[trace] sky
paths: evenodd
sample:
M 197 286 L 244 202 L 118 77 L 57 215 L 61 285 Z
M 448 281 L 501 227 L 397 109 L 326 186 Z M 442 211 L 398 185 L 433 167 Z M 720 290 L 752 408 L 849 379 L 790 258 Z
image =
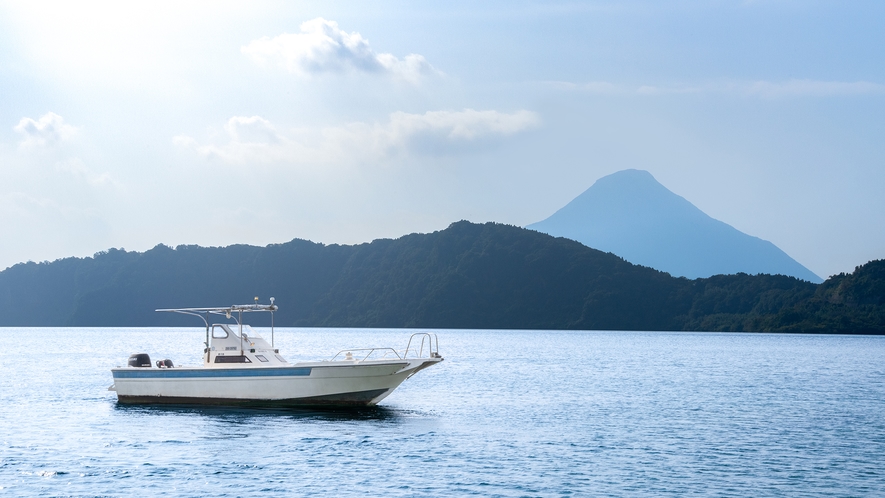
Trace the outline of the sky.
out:
M 299 238 L 326 243 L 350 244 L 439 230 L 460 219 L 526 225 L 545 219 L 604 176 L 628 168 L 642 169 L 716 219 L 772 242 L 823 278 L 885 256 L 885 34 L 885 2 L 755 1 L 422 2 L 305 2 L 301 1 L 0 2 L 0 266 L 93 254 L 111 248 L 144 251 L 158 244 L 263 245 Z

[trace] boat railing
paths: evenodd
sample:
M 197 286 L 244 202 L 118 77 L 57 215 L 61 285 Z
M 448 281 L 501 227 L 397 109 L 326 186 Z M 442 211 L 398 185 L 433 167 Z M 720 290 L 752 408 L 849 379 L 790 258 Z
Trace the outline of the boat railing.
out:
M 439 358 L 438 347 L 438 339 L 436 334 L 424 332 L 412 334 L 405 350 L 399 353 L 395 349 L 387 347 L 381 348 L 370 348 L 344 349 L 338 352 L 330 361 L 349 361 L 354 360 L 358 361 L 375 360 L 380 360 L 392 358 L 400 359 L 417 358 Z
M 370 359 L 384 359 L 392 357 L 396 357 L 398 360 L 403 358 L 392 348 L 386 347 L 384 348 L 373 348 L 345 349 L 340 351 L 329 361 L 337 361 L 350 360 L 365 361 L 377 353 L 380 353 L 380 358 L 376 356 L 376 357 Z M 359 355 L 353 354 L 355 353 L 359 353 Z
M 435 358 L 439 357 L 438 348 L 438 339 L 435 333 L 419 332 L 411 335 L 406 349 L 403 354 L 402 358 L 408 358 L 411 353 L 416 358 L 420 358 L 424 357 Z M 413 348 L 413 340 L 417 344 Z M 420 336 L 420 343 L 416 340 Z M 426 357 L 425 354 L 425 344 L 426 346 Z

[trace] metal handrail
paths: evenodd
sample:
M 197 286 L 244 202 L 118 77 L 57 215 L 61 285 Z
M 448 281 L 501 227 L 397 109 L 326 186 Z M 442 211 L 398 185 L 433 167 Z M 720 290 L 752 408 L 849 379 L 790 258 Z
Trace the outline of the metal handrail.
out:
M 387 347 L 381 348 L 369 348 L 349 349 L 345 349 L 338 352 L 330 361 L 334 361 L 343 353 L 346 355 L 348 353 L 367 351 L 366 355 L 362 359 L 357 361 L 364 361 L 376 351 L 386 351 L 385 356 L 391 352 L 399 359 L 403 359 L 395 349 Z
M 410 351 L 412 351 L 411 344 L 413 340 L 416 336 L 421 336 L 421 341 L 419 349 L 415 352 L 415 356 L 419 358 L 423 357 L 424 347 L 426 341 L 428 345 L 428 357 L 435 357 L 439 356 L 438 351 L 438 338 L 434 332 L 433 334 L 426 332 L 419 332 L 411 335 L 406 349 L 403 355 L 403 359 L 407 357 Z
M 411 352 L 415 358 L 424 358 L 425 343 L 427 347 L 427 358 L 439 358 L 438 347 L 438 338 L 435 334 L 424 332 L 419 332 L 411 335 L 406 348 L 401 354 L 394 349 L 389 347 L 381 348 L 368 348 L 346 349 L 340 350 L 330 361 L 334 361 L 344 354 L 346 360 L 366 361 L 373 354 L 377 351 L 384 351 L 382 359 L 386 357 L 391 353 L 398 359 L 407 359 Z M 416 340 L 416 336 L 420 336 L 421 340 L 420 345 L 416 348 L 411 347 L 412 343 Z M 361 359 L 353 356 L 353 352 L 367 352 Z M 352 356 L 346 357 L 347 353 Z

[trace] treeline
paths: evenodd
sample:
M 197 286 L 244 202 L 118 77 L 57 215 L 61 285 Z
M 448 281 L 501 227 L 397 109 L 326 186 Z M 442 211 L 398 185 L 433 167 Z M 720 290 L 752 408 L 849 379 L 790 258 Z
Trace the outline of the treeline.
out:
M 837 275 L 818 285 L 781 275 L 721 275 L 693 281 L 631 264 L 612 254 L 594 250 L 572 240 L 553 237 L 530 230 L 495 223 L 477 224 L 461 221 L 432 234 L 415 234 L 353 246 L 325 245 L 302 240 L 262 247 L 239 245 L 222 248 L 158 246 L 143 253 L 112 249 L 89 258 L 67 258 L 48 263 L 23 263 L 0 272 L 0 326 L 130 326 L 195 325 L 194 319 L 152 311 L 157 308 L 218 306 L 251 302 L 258 295 L 265 304 L 272 295 L 280 307 L 275 324 L 283 326 L 642 330 L 765 331 L 885 334 L 885 261 L 872 261 L 850 274 Z

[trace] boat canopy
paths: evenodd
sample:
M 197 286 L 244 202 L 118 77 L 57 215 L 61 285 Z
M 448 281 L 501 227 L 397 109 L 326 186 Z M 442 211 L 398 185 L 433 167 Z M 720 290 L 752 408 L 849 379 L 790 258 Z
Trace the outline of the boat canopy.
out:
M 255 296 L 253 304 L 233 305 L 224 307 L 190 308 L 156 309 L 155 312 L 171 312 L 198 316 L 202 318 L 203 314 L 209 315 L 210 314 L 224 315 L 229 320 L 235 312 L 240 315 L 244 312 L 275 312 L 279 308 L 274 304 L 275 298 L 271 296 L 269 305 L 258 304 L 259 298 Z
M 155 312 L 169 312 L 189 315 L 198 317 L 204 321 L 206 328 L 206 345 L 208 350 L 209 342 L 209 332 L 210 324 L 208 319 L 209 315 L 222 315 L 229 319 L 234 319 L 242 330 L 242 314 L 250 312 L 271 312 L 271 343 L 273 344 L 274 325 L 273 322 L 273 313 L 279 309 L 274 303 L 275 298 L 271 296 L 269 305 L 259 304 L 256 296 L 254 304 L 233 305 L 224 307 L 192 308 L 156 309 Z

